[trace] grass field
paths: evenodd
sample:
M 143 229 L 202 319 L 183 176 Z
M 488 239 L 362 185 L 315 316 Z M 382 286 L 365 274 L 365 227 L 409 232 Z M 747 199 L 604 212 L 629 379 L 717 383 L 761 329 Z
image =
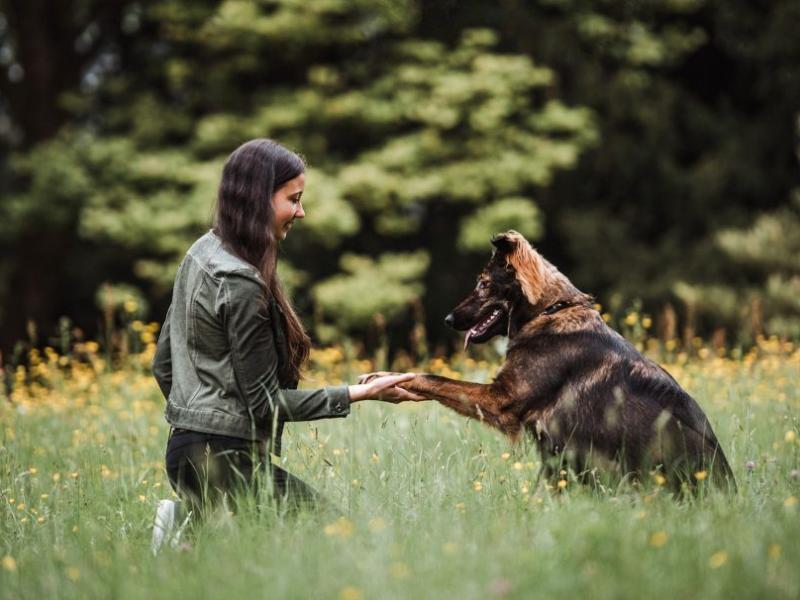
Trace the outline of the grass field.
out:
M 432 403 L 389 405 L 361 402 L 347 419 L 289 425 L 281 464 L 319 489 L 342 511 L 282 516 L 270 507 L 247 507 L 233 519 L 219 515 L 195 529 L 190 544 L 153 558 L 148 549 L 155 503 L 171 494 L 162 466 L 167 430 L 162 414 L 164 402 L 148 372 L 153 332 L 143 331 L 145 350 L 130 357 L 125 368 L 111 371 L 90 343 L 68 358 L 49 351 L 35 358 L 30 371 L 19 371 L 13 396 L 0 399 L 0 598 L 411 598 L 519 598 L 542 597 L 630 598 L 800 598 L 800 350 L 768 339 L 741 358 L 723 358 L 706 349 L 671 356 L 665 366 L 698 399 L 714 426 L 737 476 L 740 493 L 730 497 L 701 487 L 699 495 L 678 502 L 654 479 L 634 488 L 591 491 L 572 482 L 568 473 L 558 489 L 532 489 L 539 463 L 535 450 L 524 444 L 516 446 L 481 423 L 466 420 Z M 338 348 L 317 351 L 307 387 L 350 380 L 373 365 L 346 359 Z M 493 364 L 459 357 L 451 365 L 437 359 L 419 368 L 482 381 L 491 377 Z

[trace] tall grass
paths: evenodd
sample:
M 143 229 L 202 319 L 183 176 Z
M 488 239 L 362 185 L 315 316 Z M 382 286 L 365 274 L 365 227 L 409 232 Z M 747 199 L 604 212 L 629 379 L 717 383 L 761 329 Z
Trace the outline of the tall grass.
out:
M 432 403 L 394 405 L 360 402 L 347 419 L 289 425 L 280 463 L 328 497 L 335 509 L 286 516 L 269 503 L 245 506 L 233 519 L 221 512 L 193 529 L 189 544 L 151 556 L 149 542 L 155 503 L 172 494 L 162 467 L 167 428 L 162 416 L 164 402 L 147 370 L 152 348 L 152 335 L 142 353 L 128 357 L 124 368 L 111 370 L 93 345 L 84 345 L 74 357 L 63 357 L 50 350 L 19 371 L 11 398 L 0 398 L 0 598 L 165 598 L 192 597 L 385 598 L 498 597 L 687 598 L 800 597 L 800 442 L 798 428 L 800 353 L 789 345 L 767 340 L 741 358 L 723 358 L 704 348 L 692 355 L 673 354 L 667 367 L 708 413 L 738 478 L 739 492 L 731 497 L 700 486 L 699 495 L 678 501 L 654 479 L 625 489 L 586 489 L 564 475 L 563 489 L 533 488 L 540 459 L 527 443 L 515 445 L 480 423 L 464 419 Z M 350 380 L 373 365 L 345 358 L 339 348 L 316 351 L 309 386 Z M 439 359 L 418 367 L 474 380 L 487 380 L 496 364 L 459 357 L 448 363 Z

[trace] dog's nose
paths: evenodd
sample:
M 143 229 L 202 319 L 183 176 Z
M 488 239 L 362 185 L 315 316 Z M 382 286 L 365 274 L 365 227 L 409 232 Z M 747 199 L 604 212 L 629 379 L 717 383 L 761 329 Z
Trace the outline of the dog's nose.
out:
M 446 325 L 452 327 L 454 323 L 454 317 L 452 313 L 451 313 L 446 316 L 444 320 Z

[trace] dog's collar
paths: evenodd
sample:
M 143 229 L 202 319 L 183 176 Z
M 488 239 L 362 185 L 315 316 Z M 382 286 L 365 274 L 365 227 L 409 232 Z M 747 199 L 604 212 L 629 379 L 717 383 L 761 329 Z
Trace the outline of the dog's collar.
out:
M 559 301 L 549 306 L 542 311 L 538 316 L 546 315 L 550 315 L 570 307 L 575 306 L 575 303 L 567 301 Z

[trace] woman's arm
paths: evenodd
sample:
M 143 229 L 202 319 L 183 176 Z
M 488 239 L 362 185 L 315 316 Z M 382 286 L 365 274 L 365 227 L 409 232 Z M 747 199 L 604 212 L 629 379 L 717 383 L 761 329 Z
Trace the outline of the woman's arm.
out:
M 369 383 L 350 386 L 334 386 L 308 390 L 280 390 L 277 373 L 278 361 L 272 329 L 259 284 L 248 277 L 231 275 L 226 278 L 220 289 L 219 311 L 228 338 L 237 386 L 254 416 L 259 419 L 271 418 L 274 413 L 282 421 L 308 421 L 324 418 L 343 417 L 349 414 L 351 402 L 373 398 L 394 402 L 414 398 L 409 392 L 394 387 L 396 381 L 408 381 L 413 375 L 400 379 L 376 380 Z
M 172 305 L 170 305 L 160 332 L 152 367 L 153 374 L 165 399 L 169 399 L 172 383 L 172 365 L 170 341 L 170 320 L 172 309 Z

